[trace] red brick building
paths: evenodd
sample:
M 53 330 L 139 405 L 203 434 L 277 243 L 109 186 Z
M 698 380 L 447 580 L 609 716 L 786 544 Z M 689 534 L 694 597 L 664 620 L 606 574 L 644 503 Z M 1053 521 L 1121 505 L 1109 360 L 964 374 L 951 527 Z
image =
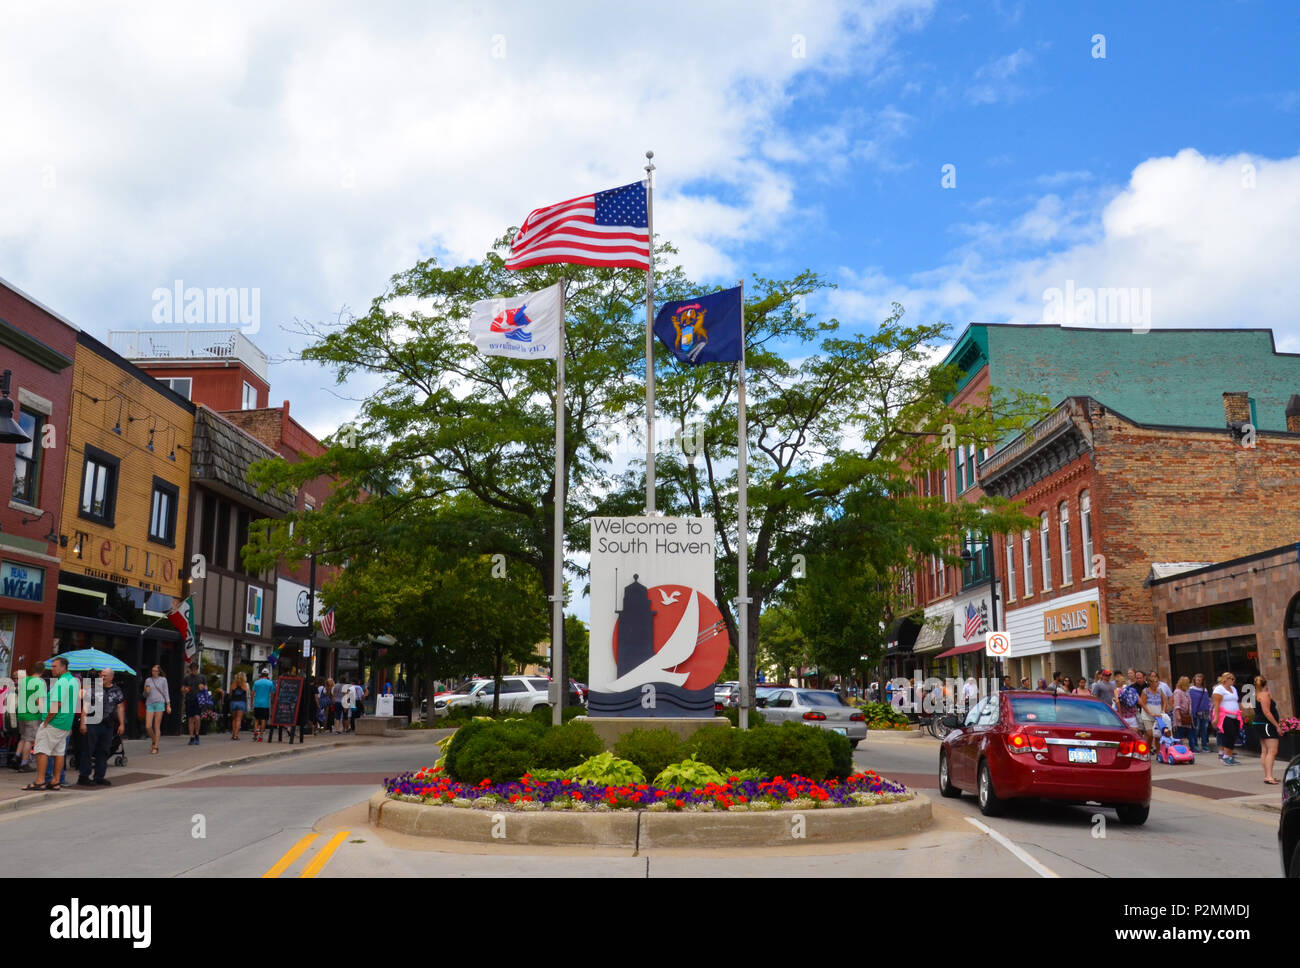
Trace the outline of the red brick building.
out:
M 56 599 L 60 572 L 59 541 L 75 351 L 78 328 L 0 279 L 0 369 L 10 371 L 9 398 L 14 406 L 14 418 L 32 441 L 25 444 L 0 444 L 0 476 L 7 492 L 0 509 L 0 677 L 9 676 L 54 653 Z

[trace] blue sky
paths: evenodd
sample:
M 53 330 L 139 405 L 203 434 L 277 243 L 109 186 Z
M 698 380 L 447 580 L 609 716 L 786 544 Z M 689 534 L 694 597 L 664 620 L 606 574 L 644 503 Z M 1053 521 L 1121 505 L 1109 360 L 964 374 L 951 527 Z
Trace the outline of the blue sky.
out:
M 0 15 L 0 106 L 8 122 L 0 174 L 0 274 L 101 339 L 112 329 L 150 329 L 153 290 L 175 284 L 260 289 L 262 318 L 255 340 L 273 355 L 271 403 L 290 398 L 294 414 L 320 435 L 333 430 L 367 389 L 363 381 L 336 389 L 327 373 L 291 360 L 303 341 L 284 329 L 295 319 L 330 320 L 343 307 L 361 308 L 423 253 L 469 261 L 533 207 L 637 179 L 646 147 L 657 151 L 656 229 L 678 244 L 688 273 L 718 285 L 752 273 L 777 277 L 815 268 L 840 287 L 809 305 L 853 327 L 873 327 L 897 298 L 913 320 L 945 320 L 957 334 L 970 321 L 1044 322 L 1047 289 L 1065 286 L 1150 290 L 1152 326 L 1269 326 L 1283 349 L 1300 352 L 1300 281 L 1291 247 L 1300 235 L 1300 76 L 1293 66 L 1300 6 L 1293 3 L 1056 3 L 800 0 L 779 4 L 735 3 L 529 3 L 264 5 L 234 2 L 209 11 L 126 3 L 108 11 L 94 4 L 9 5 Z M 944 165 L 955 166 L 955 188 L 942 188 Z M 1105 58 L 1094 57 L 1094 34 L 1105 35 Z

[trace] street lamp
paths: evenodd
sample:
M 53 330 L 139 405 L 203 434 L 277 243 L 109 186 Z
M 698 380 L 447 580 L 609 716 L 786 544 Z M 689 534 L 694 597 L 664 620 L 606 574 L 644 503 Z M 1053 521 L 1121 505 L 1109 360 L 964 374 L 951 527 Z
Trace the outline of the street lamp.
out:
M 31 439 L 13 418 L 14 410 L 13 402 L 9 397 L 11 371 L 6 368 L 0 376 L 0 443 L 13 444 L 31 443 Z

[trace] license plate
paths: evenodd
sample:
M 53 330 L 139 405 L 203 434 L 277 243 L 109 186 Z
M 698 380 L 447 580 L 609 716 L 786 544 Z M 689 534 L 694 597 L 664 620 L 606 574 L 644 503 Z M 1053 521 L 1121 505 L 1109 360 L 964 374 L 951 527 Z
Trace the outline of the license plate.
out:
M 847 728 L 839 727 L 832 727 L 830 730 L 840 735 L 847 736 Z
M 1070 763 L 1090 763 L 1095 764 L 1097 761 L 1097 753 L 1095 749 L 1087 748 L 1068 748 L 1068 758 Z

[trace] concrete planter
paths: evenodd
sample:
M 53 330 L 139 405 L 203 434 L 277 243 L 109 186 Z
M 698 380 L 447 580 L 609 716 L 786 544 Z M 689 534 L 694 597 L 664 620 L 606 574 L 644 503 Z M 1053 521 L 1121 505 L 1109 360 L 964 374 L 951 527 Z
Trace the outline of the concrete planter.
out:
M 369 800 L 370 823 L 405 834 L 471 842 L 517 845 L 641 848 L 706 848 L 796 846 L 806 843 L 841 843 L 896 836 L 919 831 L 931 824 L 931 802 L 922 794 L 904 802 L 871 806 L 826 809 L 716 812 L 653 813 L 646 811 L 596 813 L 564 811 L 519 812 L 433 806 L 389 799 L 382 791 Z
M 927 735 L 925 731 L 918 729 L 890 730 L 880 730 L 868 729 L 868 741 L 872 738 L 887 738 L 891 737 L 912 738 L 920 737 Z

